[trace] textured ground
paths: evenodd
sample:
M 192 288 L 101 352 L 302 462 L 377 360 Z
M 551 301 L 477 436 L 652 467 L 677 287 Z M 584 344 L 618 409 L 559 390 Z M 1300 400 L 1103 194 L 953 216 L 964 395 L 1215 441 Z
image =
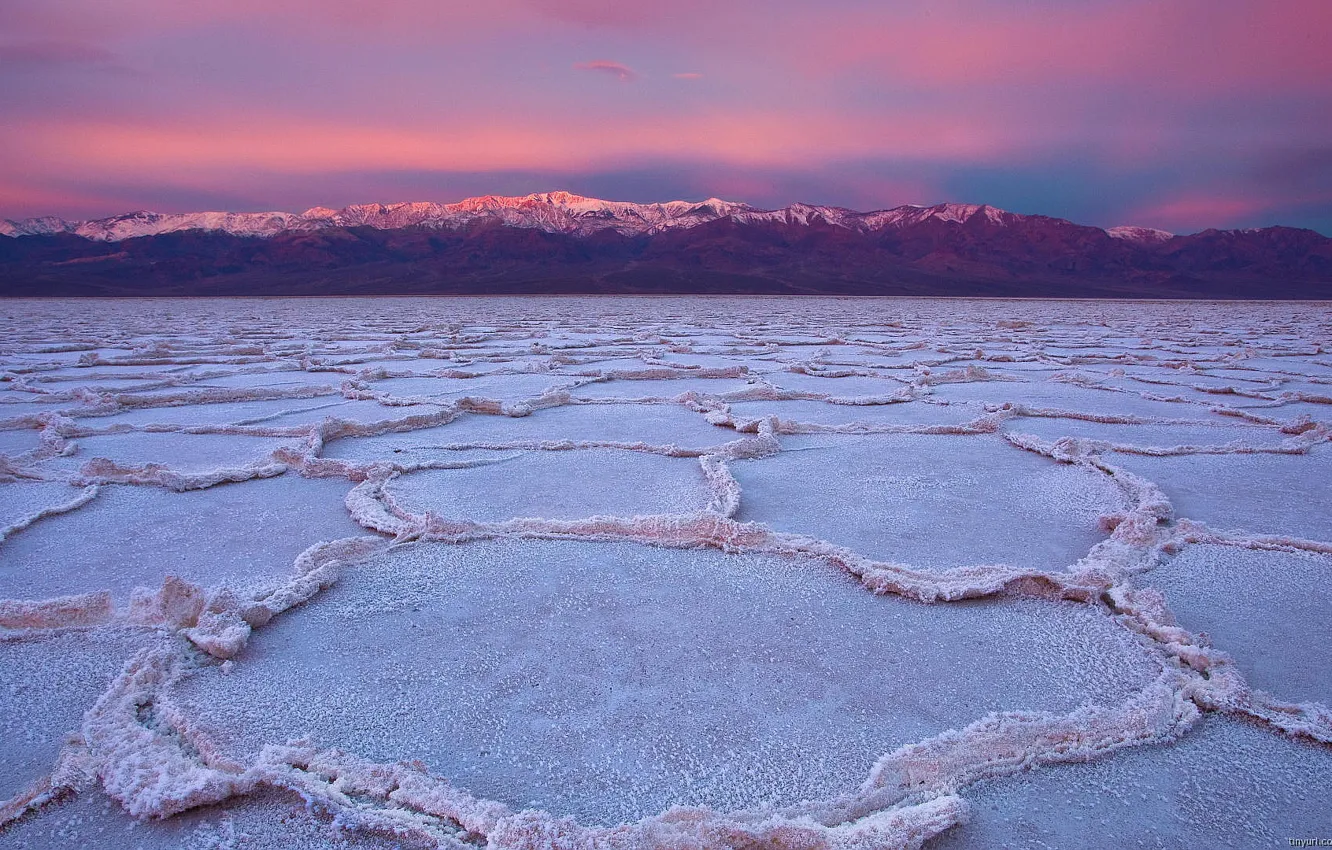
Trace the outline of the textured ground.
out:
M 0 847 L 770 848 L 1291 846 L 1289 839 L 1332 838 L 1332 624 L 1332 312 L 1324 305 L 748 299 L 473 299 L 0 302 Z

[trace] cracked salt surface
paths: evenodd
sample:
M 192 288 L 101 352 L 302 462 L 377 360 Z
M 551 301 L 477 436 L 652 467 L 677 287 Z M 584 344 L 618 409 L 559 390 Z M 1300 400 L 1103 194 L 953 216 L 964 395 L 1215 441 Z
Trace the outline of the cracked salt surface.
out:
M 55 847 L 124 848 L 128 850 L 230 850 L 234 848 L 281 848 L 285 850 L 338 850 L 342 848 L 369 848 L 373 850 L 401 850 L 405 844 L 391 837 L 329 829 L 328 819 L 311 810 L 296 793 L 259 792 L 245 797 L 233 797 L 219 805 L 188 811 L 167 820 L 140 821 L 127 815 L 118 803 L 96 788 L 58 806 L 49 806 L 10 828 L 9 834 L 0 834 L 0 843 L 20 850 Z
M 733 402 L 729 406 L 736 421 L 755 420 L 773 416 L 786 423 L 808 424 L 841 426 L 859 424 L 870 430 L 885 426 L 890 427 L 906 425 L 958 425 L 975 420 L 985 414 L 984 408 L 966 404 L 943 405 L 922 403 L 858 404 L 832 404 L 821 401 L 801 400 L 778 400 L 772 401 Z
M 284 847 L 887 848 L 931 846 L 1253 846 L 1332 831 L 1326 776 L 1332 737 L 1325 620 L 1332 529 L 1327 525 L 1332 315 L 1321 305 L 1147 304 L 801 299 L 280 299 L 263 301 L 7 302 L 0 329 L 0 798 L 0 846 Z
M 1286 699 L 1297 701 L 1319 701 L 1332 706 L 1332 623 L 1326 615 L 1332 576 L 1332 555 L 1297 551 L 1257 551 L 1236 546 L 1192 545 L 1139 579 L 1162 591 L 1181 625 L 1196 633 L 1207 633 L 1214 645 L 1230 653 L 1251 685 Z
M 79 731 L 83 714 L 132 656 L 146 647 L 166 642 L 165 636 L 143 627 L 107 627 L 82 630 L 56 631 L 21 639 L 11 636 L 0 638 L 0 738 L 4 743 L 4 758 L 0 760 L 0 795 L 8 799 L 18 796 L 51 770 L 66 736 Z
M 0 598 L 33 599 L 108 590 L 119 600 L 127 600 L 135 587 L 159 588 L 167 575 L 174 575 L 206 587 L 230 583 L 246 585 L 286 577 L 296 556 L 316 542 L 362 533 L 348 517 L 342 503 L 350 485 L 336 480 L 308 480 L 289 475 L 179 493 L 153 486 L 107 485 L 83 508 L 45 519 L 0 544 Z M 0 485 L 0 489 L 27 485 Z
M 1118 454 L 1108 462 L 1155 482 L 1169 498 L 1177 516 L 1199 521 L 1215 529 L 1286 535 L 1317 540 L 1332 540 L 1332 452 L 1319 446 L 1305 455 L 1245 455 L 1231 454 L 1152 457 Z
M 279 439 L 228 434 L 204 435 L 176 432 L 130 432 L 78 438 L 78 458 L 106 458 L 123 467 L 138 467 L 157 462 L 173 470 L 195 472 L 245 465 L 270 459 L 276 450 L 295 441 Z
M 481 460 L 482 465 L 456 469 L 425 469 L 394 479 L 387 488 L 395 503 L 414 514 L 430 510 L 441 516 L 497 522 L 516 517 L 545 517 L 564 519 L 619 513 L 626 515 L 684 513 L 704 510 L 708 503 L 707 481 L 697 461 L 686 458 L 671 458 L 637 452 L 591 449 L 579 452 L 497 452 L 498 458 Z M 646 479 L 655 483 L 650 491 L 641 485 Z
M 938 608 L 864 593 L 839 570 L 798 560 L 563 540 L 413 545 L 355 569 L 317 605 L 285 618 L 257 637 L 232 673 L 196 676 L 170 695 L 210 739 L 238 759 L 254 756 L 263 742 L 304 735 L 384 761 L 408 747 L 433 770 L 474 791 L 521 808 L 530 804 L 599 825 L 640 818 L 679 804 L 731 809 L 829 796 L 859 783 L 881 753 L 1006 707 L 1068 711 L 1085 702 L 1116 705 L 1156 677 L 1160 666 L 1144 648 L 1103 614 L 1085 605 L 989 600 Z
M 1057 570 L 1075 563 L 1106 536 L 1097 520 L 1125 508 L 1121 492 L 1105 475 L 1020 451 L 989 435 L 972 437 L 912 435 L 790 437 L 783 440 L 783 451 L 774 457 L 734 464 L 734 472 L 744 493 L 738 519 L 765 522 L 777 530 L 808 535 L 847 547 L 872 558 L 933 568 L 992 563 Z
M 1212 717 L 1171 747 L 1133 749 L 1105 761 L 1040 770 L 1014 779 L 983 784 L 973 789 L 975 814 L 971 822 L 954 830 L 930 846 L 950 850 L 989 847 L 1016 848 L 1137 847 L 1167 850 L 1188 846 L 1250 848 L 1290 846 L 1289 839 L 1326 836 L 1332 803 L 1332 784 L 1326 780 L 1332 765 L 1332 751 L 1282 739 L 1243 721 Z
M 1013 433 L 1030 434 L 1051 442 L 1067 437 L 1079 438 L 1107 443 L 1106 451 L 1124 447 L 1155 452 L 1168 452 L 1177 447 L 1222 447 L 1235 442 L 1248 447 L 1275 448 L 1293 437 L 1274 426 L 1219 423 L 1183 423 L 1166 425 L 1109 423 L 1063 418 L 1031 417 L 1017 417 L 1004 422 L 1003 431 Z

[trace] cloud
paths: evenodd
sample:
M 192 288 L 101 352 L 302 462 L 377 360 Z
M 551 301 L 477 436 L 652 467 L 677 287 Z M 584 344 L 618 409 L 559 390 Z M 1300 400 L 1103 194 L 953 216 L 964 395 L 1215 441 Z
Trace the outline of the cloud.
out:
M 1126 219 L 1134 223 L 1160 228 L 1179 233 L 1195 232 L 1208 227 L 1239 226 L 1246 222 L 1256 220 L 1277 204 L 1265 197 L 1220 194 L 1193 190 L 1142 206 L 1129 213 Z
M 102 47 L 78 42 L 54 41 L 33 41 L 17 43 L 0 44 L 0 68 L 40 68 L 76 66 L 105 68 L 117 68 L 122 66 L 116 54 Z
M 392 0 L 372 5 L 346 0 L 230 0 L 222 4 L 168 0 L 0 0 L 0 186 L 64 187 L 73 197 L 4 190 L 5 216 L 96 206 L 113 187 L 105 212 L 177 202 L 160 187 L 181 185 L 194 201 L 243 183 L 257 204 L 281 177 L 292 206 L 415 196 L 410 183 L 346 178 L 335 198 L 319 188 L 326 174 L 484 174 L 467 191 L 522 193 L 570 184 L 559 176 L 619 168 L 585 187 L 643 186 L 642 198 L 726 195 L 765 204 L 795 199 L 869 206 L 900 201 L 973 200 L 1097 224 L 1160 223 L 1167 227 L 1332 222 L 1332 2 L 1323 0 L 932 0 L 928 3 L 773 0 L 541 0 Z
M 661 31 L 665 29 L 676 31 L 694 29 L 700 24 L 716 20 L 720 11 L 715 0 L 674 0 L 670 3 L 662 3 L 657 0 L 517 0 L 518 4 L 528 8 L 546 18 L 587 28 L 613 29 L 623 31 Z M 731 5 L 741 7 L 736 11 L 747 12 L 762 10 L 762 5 L 754 0 L 731 0 Z
M 828 15 L 817 23 L 786 21 L 777 35 L 784 44 L 803 43 L 792 55 L 809 71 L 878 70 L 892 79 L 934 86 L 1050 83 L 1055 81 L 1133 86 L 1142 91 L 1165 88 L 1194 95 L 1234 92 L 1235 88 L 1269 90 L 1274 85 L 1327 92 L 1332 74 L 1332 51 L 1327 51 L 1326 34 L 1332 30 L 1332 5 L 1323 0 L 1176 0 L 1170 3 L 1136 0 L 1112 4 L 1069 4 L 1035 15 L 1004 13 L 975 1 L 944 3 L 930 14 L 910 14 L 883 8 Z
M 623 82 L 629 82 L 638 79 L 638 74 L 634 70 L 620 63 L 603 60 L 595 60 L 593 61 L 575 63 L 572 67 L 576 70 L 598 72 L 615 76 Z

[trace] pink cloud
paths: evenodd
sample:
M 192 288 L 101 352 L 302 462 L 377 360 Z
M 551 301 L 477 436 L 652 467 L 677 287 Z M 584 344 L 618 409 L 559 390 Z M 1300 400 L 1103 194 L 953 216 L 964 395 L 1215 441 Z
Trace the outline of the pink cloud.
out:
M 1209 227 L 1236 226 L 1261 214 L 1272 208 L 1272 202 L 1264 198 L 1190 193 L 1141 207 L 1126 217 L 1126 223 L 1155 227 L 1175 232 L 1186 233 Z
M 881 157 L 928 160 L 951 157 L 975 161 L 995 158 L 1021 141 L 1021 126 L 999 133 L 978 117 L 937 114 L 849 114 L 833 110 L 783 111 L 779 109 L 697 106 L 678 116 L 647 110 L 606 121 L 570 121 L 556 103 L 519 115 L 502 108 L 480 107 L 446 115 L 419 114 L 410 122 L 367 124 L 270 111 L 242 104 L 215 106 L 206 113 L 129 121 L 103 120 L 83 115 L 57 116 L 0 126 L 0 145 L 26 173 L 63 174 L 73 178 L 113 175 L 117 181 L 142 181 L 249 170 L 302 174 L 353 169 L 488 170 L 547 168 L 576 169 L 645 162 L 708 161 L 760 167 L 808 167 L 813 163 Z
M 700 19 L 715 20 L 718 16 L 718 4 L 713 0 L 673 0 L 669 4 L 654 0 L 519 0 L 520 4 L 550 19 L 582 26 L 627 30 L 663 29 L 683 30 Z
M 926 4 L 775 0 L 491 0 L 482 5 L 436 0 L 390 0 L 374 6 L 351 0 L 229 0 L 225 3 L 181 3 L 176 0 L 0 0 L 5 9 L 0 64 L 6 73 L 5 120 L 0 122 L 0 181 L 119 187 L 130 198 L 136 186 L 192 184 L 212 192 L 253 174 L 309 175 L 344 172 L 588 170 L 698 163 L 763 175 L 806 175 L 783 186 L 829 186 L 841 174 L 884 202 L 945 200 L 931 185 L 871 187 L 876 174 L 929 173 L 953 194 L 1000 202 L 984 193 L 1012 183 L 973 175 L 1053 175 L 1061 191 L 1034 192 L 1031 210 L 1063 214 L 1050 197 L 1111 197 L 1128 208 L 1142 202 L 1140 223 L 1179 228 L 1280 215 L 1309 183 L 1308 166 L 1288 177 L 1255 174 L 1256 164 L 1293 144 L 1332 150 L 1332 0 L 1088 0 L 1082 3 L 934 0 Z M 640 85 L 601 87 L 568 70 L 574 56 L 625 57 L 649 73 L 606 58 L 576 63 L 577 71 Z M 135 86 L 100 72 L 118 62 L 136 70 Z M 862 197 L 847 184 L 830 188 L 831 197 Z M 1198 195 L 1167 197 L 1171 186 L 1197 187 Z M 772 195 L 777 189 L 757 185 L 736 195 Z
M 1332 31 L 1332 4 L 1321 0 L 1273 0 L 1223 3 L 1212 0 L 1177 0 L 1167 3 L 1139 0 L 1088 8 L 1071 5 L 1033 15 L 997 14 L 973 3 L 955 2 L 931 5 L 931 14 L 903 16 L 875 12 L 826 16 L 823 23 L 801 20 L 779 33 L 783 42 L 802 41 L 805 49 L 792 53 L 807 71 L 824 72 L 860 68 L 878 69 L 899 80 L 947 86 L 970 84 L 1108 82 L 1139 86 L 1145 91 L 1162 88 L 1206 92 L 1232 87 L 1261 88 L 1275 83 L 1332 92 L 1332 51 L 1326 38 Z
M 72 41 L 30 41 L 17 43 L 0 44 L 0 67 L 37 67 L 62 66 L 110 67 L 119 65 L 118 57 L 112 52 L 100 46 Z
M 340 40 L 361 43 L 389 40 L 398 43 L 445 43 L 465 41 L 481 35 L 534 25 L 540 18 L 518 0 L 493 0 L 485 4 L 452 3 L 433 0 L 394 0 L 372 5 L 350 0 L 289 0 L 280 4 L 259 0 L 231 0 L 225 3 L 181 3 L 170 0 L 121 0 L 112 6 L 98 0 L 61 0 L 59 4 L 35 0 L 10 0 L 5 5 L 6 38 L 52 41 L 112 41 L 160 36 L 224 26 L 283 32 L 301 40 Z
M 588 71 L 608 74 L 616 77 L 623 82 L 628 82 L 636 80 L 638 76 L 637 72 L 627 66 L 617 62 L 605 60 L 595 60 L 593 61 L 575 63 L 572 67 L 576 70 Z

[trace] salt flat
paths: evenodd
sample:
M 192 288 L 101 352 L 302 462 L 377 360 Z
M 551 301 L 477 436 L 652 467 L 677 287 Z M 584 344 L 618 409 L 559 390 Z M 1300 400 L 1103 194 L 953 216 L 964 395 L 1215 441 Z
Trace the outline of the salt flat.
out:
M 1325 304 L 1151 303 L 719 298 L 0 301 L 0 847 L 882 848 L 1096 846 L 1099 841 L 1138 846 L 1277 846 L 1288 838 L 1332 834 L 1324 781 L 1332 762 L 1325 616 L 1331 586 L 1332 312 Z

